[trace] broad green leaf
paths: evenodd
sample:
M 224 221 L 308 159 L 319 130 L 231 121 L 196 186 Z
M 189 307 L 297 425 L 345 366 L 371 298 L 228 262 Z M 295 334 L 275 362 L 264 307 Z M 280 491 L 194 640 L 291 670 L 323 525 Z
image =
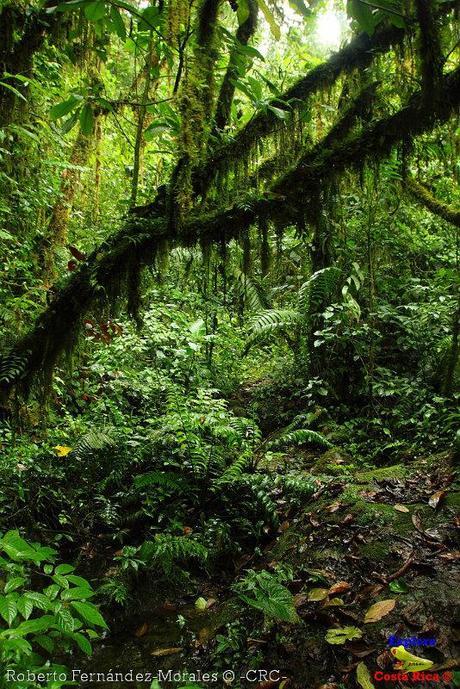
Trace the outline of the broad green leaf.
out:
M 278 119 L 286 120 L 289 119 L 289 112 L 276 107 L 271 105 L 268 105 L 268 110 L 269 110 L 275 114 Z
M 93 626 L 99 626 L 103 628 L 107 628 L 107 624 L 100 613 L 95 606 L 89 603 L 77 602 L 71 602 L 70 604 L 75 610 L 82 619 L 84 621 Z
M 7 581 L 4 588 L 4 592 L 5 594 L 11 591 L 13 591 L 17 589 L 22 586 L 25 582 L 26 580 L 22 577 L 16 577 Z
M 26 98 L 24 96 L 20 91 L 11 85 L 3 81 L 0 81 L 0 87 L 7 89 L 19 98 L 24 101 L 27 102 Z
M 13 600 L 7 597 L 0 597 L 0 614 L 2 618 L 6 621 L 10 627 L 17 615 L 17 606 Z
M 75 569 L 76 568 L 68 564 L 61 564 L 55 568 L 55 574 L 58 575 L 66 575 L 72 573 Z
M 327 598 L 329 590 L 330 589 L 322 588 L 312 588 L 308 593 L 308 600 L 311 601 L 321 601 Z
M 91 591 L 91 587 L 88 581 L 82 577 L 73 574 L 69 574 L 67 577 L 68 580 L 76 586 L 90 589 Z
M 127 33 L 126 34 L 126 29 L 123 18 L 118 8 L 111 4 L 110 13 L 110 19 L 112 23 L 114 30 L 121 40 L 125 41 Z
M 34 605 L 33 601 L 29 599 L 22 595 L 16 602 L 17 609 L 24 619 L 28 619 L 33 611 Z
M 44 636 L 38 636 L 34 638 L 34 642 L 41 646 L 45 650 L 49 653 L 52 653 L 54 650 L 54 643 L 51 637 L 42 635 Z
M 328 630 L 325 636 L 326 641 L 330 644 L 335 645 L 343 645 L 346 641 L 354 639 L 358 639 L 362 637 L 362 631 L 356 627 L 350 626 L 340 628 L 333 628 Z
M 259 6 L 270 28 L 272 34 L 277 41 L 280 40 L 281 34 L 280 28 L 274 17 L 272 12 L 264 0 L 257 0 Z
M 393 580 L 395 581 L 390 582 L 389 587 L 392 592 L 401 593 L 407 593 L 408 591 L 408 587 L 404 580 L 400 579 Z
M 62 608 L 64 609 L 59 610 L 56 616 L 57 622 L 58 627 L 64 631 L 72 632 L 74 629 L 74 619 L 72 615 L 68 609 Z
M 84 13 L 86 17 L 89 21 L 98 21 L 104 17 L 105 11 L 105 4 L 103 0 L 96 0 L 92 2 L 85 6 Z
M 48 597 L 38 592 L 31 591 L 29 592 L 25 592 L 24 597 L 25 597 L 33 602 L 34 606 L 42 610 L 47 610 L 51 607 L 51 602 Z
M 51 628 L 56 627 L 56 618 L 52 615 L 44 615 L 36 619 L 28 620 L 23 622 L 15 629 L 15 633 L 23 635 L 34 633 L 43 632 Z
M 375 29 L 381 18 L 377 14 L 373 12 L 372 8 L 360 0 L 348 0 L 347 10 L 350 17 L 356 20 L 360 28 L 370 36 L 373 34 Z
M 93 131 L 94 125 L 94 116 L 92 108 L 90 104 L 86 103 L 83 107 L 80 114 L 79 120 L 82 133 L 86 135 L 90 135 Z
M 75 587 L 62 592 L 61 598 L 66 601 L 73 600 L 82 600 L 90 598 L 95 595 L 95 591 L 88 588 L 80 587 Z
M 61 587 L 57 584 L 52 584 L 44 590 L 45 595 L 52 600 L 54 600 L 61 589 Z
M 82 634 L 77 632 L 72 634 L 72 637 L 75 641 L 79 647 L 86 655 L 91 656 L 92 654 L 92 647 L 90 641 Z
M 52 578 L 55 583 L 62 588 L 67 589 L 69 588 L 69 582 L 67 578 L 66 577 L 55 574 Z
M 57 104 L 52 107 L 50 111 L 50 119 L 54 121 L 68 114 L 74 110 L 78 106 L 82 99 L 81 95 L 73 94 L 67 100 Z
M 207 603 L 205 598 L 201 597 L 199 597 L 195 602 L 195 608 L 200 611 L 204 611 L 206 609 Z
M 249 6 L 247 0 L 238 0 L 237 9 L 237 13 L 238 23 L 241 25 L 248 19 L 250 15 L 250 11 Z

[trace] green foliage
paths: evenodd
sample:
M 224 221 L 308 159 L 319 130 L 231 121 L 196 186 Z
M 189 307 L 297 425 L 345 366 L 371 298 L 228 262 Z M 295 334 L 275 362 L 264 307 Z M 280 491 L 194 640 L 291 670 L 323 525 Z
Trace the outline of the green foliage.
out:
M 91 640 L 99 638 L 98 630 L 107 626 L 97 607 L 89 600 L 96 594 L 87 580 L 74 574 L 74 567 L 66 564 L 55 565 L 56 551 L 24 540 L 17 531 L 9 531 L 0 538 L 0 569 L 2 573 L 2 591 L 0 595 L 0 659 L 3 671 L 11 670 L 17 673 L 29 670 L 36 672 L 42 669 L 50 659 L 68 650 L 76 648 L 89 656 L 92 652 Z M 66 670 L 52 663 L 47 665 L 50 671 Z M 36 686 L 32 681 L 22 686 Z
M 247 573 L 245 577 L 234 586 L 235 590 L 242 601 L 263 613 L 268 619 L 280 622 L 289 622 L 294 623 L 300 621 L 295 609 L 293 596 L 290 592 L 280 581 L 280 577 L 267 571 L 256 572 L 251 570 Z

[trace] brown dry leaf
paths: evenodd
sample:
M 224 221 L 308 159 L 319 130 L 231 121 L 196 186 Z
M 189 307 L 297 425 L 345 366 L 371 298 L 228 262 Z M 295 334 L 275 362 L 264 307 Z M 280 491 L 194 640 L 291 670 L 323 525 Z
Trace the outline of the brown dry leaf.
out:
M 453 551 L 455 552 L 451 552 L 440 554 L 440 558 L 452 561 L 460 559 L 460 551 Z
M 347 645 L 346 648 L 348 650 L 352 653 L 352 655 L 356 657 L 361 658 L 365 657 L 375 652 L 376 648 L 375 647 L 371 648 L 354 648 L 350 646 Z
M 329 591 L 329 595 L 332 595 L 342 593 L 348 590 L 352 587 L 351 586 L 348 582 L 344 581 L 340 581 L 330 587 Z
M 286 530 L 290 528 L 290 522 L 286 520 L 280 524 L 278 531 L 282 533 L 286 531 Z
M 423 533 L 423 530 L 420 517 L 418 514 L 412 514 L 412 515 L 411 519 L 414 526 L 419 532 Z
M 308 593 L 308 601 L 320 601 L 325 599 L 328 595 L 328 589 L 322 588 L 313 588 L 315 589 L 311 589 Z
M 151 651 L 150 655 L 158 657 L 161 657 L 171 655 L 178 653 L 182 651 L 182 647 L 171 647 L 169 648 L 161 648 L 155 649 Z
M 187 536 L 188 535 L 190 535 L 193 531 L 192 527 L 184 526 L 183 529 L 183 534 Z
M 370 598 L 374 597 L 380 593 L 384 587 L 380 584 L 370 584 L 363 587 L 359 592 L 359 598 Z
M 394 507 L 395 510 L 401 512 L 405 513 L 409 513 L 409 509 L 405 506 L 401 504 L 395 504 Z
M 436 509 L 442 499 L 445 495 L 446 494 L 446 490 L 440 490 L 431 495 L 431 496 L 428 501 L 429 506 L 433 508 L 434 509 Z
M 309 519 L 311 525 L 315 527 L 316 527 L 320 526 L 320 522 L 312 516 L 310 516 Z
M 206 608 L 208 609 L 212 607 L 212 606 L 216 604 L 217 600 L 214 598 L 209 598 L 207 601 Z
M 322 685 L 317 689 L 338 689 L 338 685 L 335 683 L 327 683 Z
M 381 618 L 385 616 L 394 609 L 396 603 L 396 599 L 385 599 L 387 600 L 380 601 L 372 605 L 365 614 L 364 623 L 371 623 L 379 621 Z
M 341 522 L 342 525 L 346 525 L 349 524 L 354 521 L 354 515 L 350 513 L 347 513 Z
M 293 601 L 294 605 L 296 608 L 302 606 L 306 601 L 307 603 L 308 598 L 306 594 L 299 593 L 294 596 Z
M 145 635 L 148 631 L 149 627 L 147 623 L 143 623 L 135 632 L 135 636 L 139 638 Z
M 337 511 L 341 506 L 341 504 L 339 501 L 335 501 L 337 502 L 334 502 L 325 508 L 324 512 L 325 511 L 329 513 L 333 513 Z
M 198 635 L 198 639 L 201 645 L 207 642 L 211 638 L 212 634 L 211 630 L 206 627 L 199 630 Z
M 393 657 L 388 649 L 386 649 L 381 653 L 377 656 L 376 661 L 377 666 L 383 669 L 389 665 L 389 663 L 393 662 L 394 658 Z
M 164 612 L 175 612 L 177 609 L 177 605 L 175 604 L 170 601 L 166 600 L 161 606 L 161 610 Z

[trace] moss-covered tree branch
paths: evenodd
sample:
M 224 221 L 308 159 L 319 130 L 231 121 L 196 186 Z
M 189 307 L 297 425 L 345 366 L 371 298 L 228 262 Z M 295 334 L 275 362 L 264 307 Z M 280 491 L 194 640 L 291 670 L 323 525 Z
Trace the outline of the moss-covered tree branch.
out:
M 444 220 L 460 228 L 460 208 L 452 207 L 436 198 L 428 188 L 413 178 L 407 177 L 404 182 L 405 186 L 414 198 L 432 213 L 440 217 Z
M 60 354 L 72 346 L 84 315 L 90 309 L 109 300 L 113 302 L 129 285 L 137 287 L 139 271 L 142 267 L 153 262 L 168 240 L 174 245 L 219 244 L 238 237 L 251 224 L 262 218 L 274 218 L 286 224 L 295 221 L 315 195 L 318 185 L 350 168 L 360 168 L 367 160 L 383 158 L 398 144 L 429 130 L 439 122 L 445 122 L 460 103 L 460 67 L 442 79 L 440 90 L 442 97 L 435 107 L 428 107 L 421 91 L 414 94 L 407 106 L 399 111 L 368 126 L 362 132 L 348 136 L 330 148 L 319 147 L 312 160 L 311 153 L 304 157 L 297 166 L 281 178 L 272 188 L 272 194 L 246 203 L 236 205 L 228 210 L 203 215 L 199 213 L 190 216 L 180 234 L 171 234 L 166 214 L 157 205 L 156 216 L 148 218 L 133 217 L 128 225 L 93 251 L 87 261 L 56 294 L 52 302 L 39 318 L 31 331 L 15 344 L 10 355 L 4 361 L 2 370 L 8 370 L 8 361 L 16 361 L 17 375 L 3 376 L 3 388 L 5 392 L 21 380 L 27 387 L 38 373 L 50 374 Z

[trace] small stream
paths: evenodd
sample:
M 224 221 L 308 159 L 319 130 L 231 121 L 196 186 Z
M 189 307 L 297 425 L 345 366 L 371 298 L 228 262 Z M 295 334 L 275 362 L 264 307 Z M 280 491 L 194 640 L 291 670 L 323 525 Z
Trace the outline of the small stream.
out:
M 150 688 L 150 681 L 136 681 L 136 674 L 152 673 L 152 678 L 157 677 L 159 670 L 164 673 L 181 671 L 190 672 L 198 670 L 190 648 L 190 642 L 196 640 L 197 649 L 214 635 L 221 622 L 222 612 L 215 606 L 208 610 L 198 611 L 194 605 L 186 604 L 170 610 L 159 608 L 126 622 L 123 630 L 115 634 L 111 634 L 104 639 L 94 643 L 94 652 L 91 659 L 82 664 L 82 673 L 101 673 L 104 677 L 93 678 L 91 682 L 81 681 L 81 686 L 96 689 Z M 161 686 L 173 687 L 178 685 L 171 678 Z M 115 681 L 115 673 L 122 673 L 126 677 L 121 681 Z M 185 683 L 180 681 L 179 686 Z

